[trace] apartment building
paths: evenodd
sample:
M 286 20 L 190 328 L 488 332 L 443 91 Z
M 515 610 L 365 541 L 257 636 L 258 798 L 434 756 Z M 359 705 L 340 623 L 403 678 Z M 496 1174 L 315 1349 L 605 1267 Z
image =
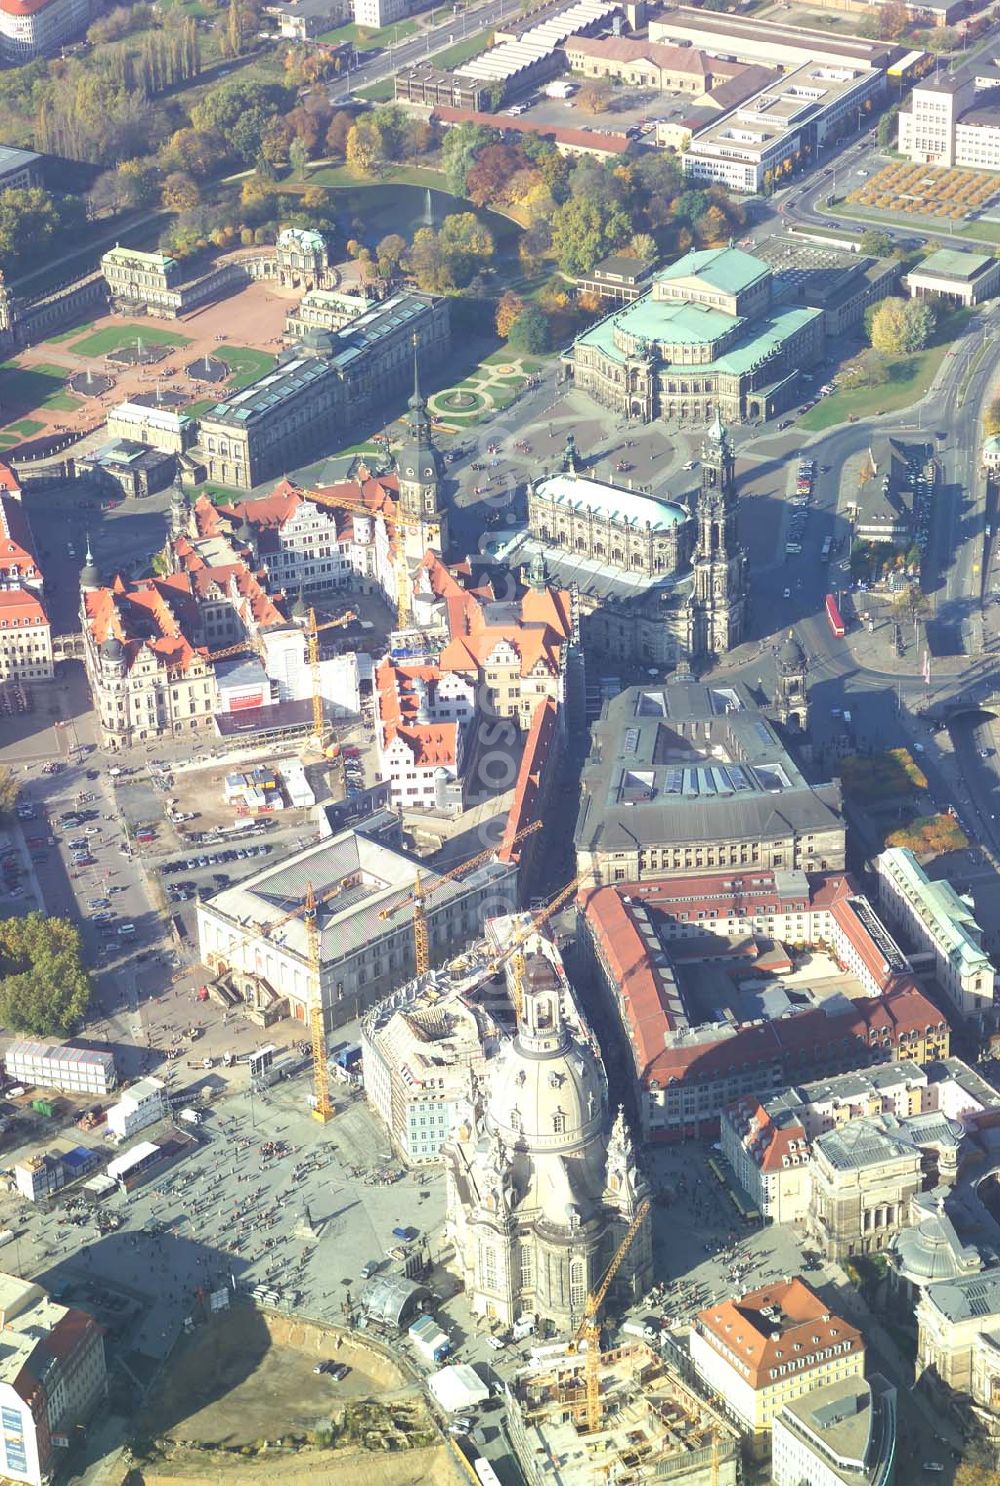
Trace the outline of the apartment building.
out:
M 17 65 L 54 52 L 64 43 L 82 35 L 93 16 L 90 0 L 3 0 L 0 4 L 0 54 L 6 62 Z
M 436 1162 L 461 1113 L 466 1112 L 474 1081 L 484 1076 L 502 1037 L 480 993 L 492 979 L 484 970 L 461 974 L 441 969 L 408 984 L 364 1019 L 361 1032 L 365 1095 L 382 1121 L 402 1159 L 412 1167 Z
M 768 83 L 755 96 L 694 132 L 682 159 L 684 177 L 696 182 L 716 182 L 743 193 L 765 190 L 804 161 L 817 159 L 822 147 L 856 130 L 885 94 L 886 78 L 880 70 L 857 64 L 812 61 Z
M 43 604 L 35 591 L 25 588 L 0 588 L 0 682 L 26 682 L 51 680 L 54 674 L 50 623 Z
M 696 1314 L 690 1337 L 691 1360 L 700 1380 L 726 1401 L 728 1407 L 755 1438 L 768 1434 L 780 1409 L 813 1389 L 849 1379 L 865 1378 L 865 1342 L 860 1330 L 830 1312 L 825 1302 L 799 1277 L 746 1293 L 738 1300 L 725 1300 Z
M 461 809 L 463 796 L 462 782 L 467 751 L 467 730 L 476 714 L 476 689 L 472 679 L 453 673 L 442 673 L 433 665 L 401 665 L 385 659 L 377 667 L 375 681 L 375 728 L 381 778 L 390 784 L 392 805 L 401 811 L 425 808 Z
M 106 1370 L 102 1328 L 89 1313 L 56 1304 L 40 1285 L 7 1273 L 0 1276 L 0 1468 L 7 1479 L 39 1486 L 52 1479 L 61 1462 L 59 1436 L 67 1436 L 87 1421 L 106 1393 Z
M 995 995 L 996 972 L 982 944 L 982 932 L 973 907 L 947 880 L 931 881 L 910 850 L 891 847 L 875 858 L 879 908 L 886 919 L 922 954 L 931 958 L 935 981 L 959 1017 L 982 1017 L 993 1012 Z
M 202 495 L 193 505 L 184 532 L 200 559 L 210 564 L 244 559 L 255 571 L 266 571 L 268 590 L 295 597 L 302 593 L 306 601 L 319 600 L 349 588 L 380 595 L 395 608 L 397 576 L 394 560 L 399 483 L 396 473 L 374 474 L 362 468 L 356 478 L 310 491 L 283 479 L 269 495 L 219 507 Z M 324 498 L 357 506 L 357 512 L 324 503 Z
M 763 899 L 745 903 L 743 882 L 765 874 L 747 873 L 745 879 L 706 874 L 698 897 L 698 878 L 626 880 L 581 892 L 582 942 L 595 980 L 619 1012 L 623 1055 L 631 1060 L 644 1138 L 671 1141 L 713 1134 L 725 1107 L 753 1095 L 760 1101 L 799 1080 L 844 1073 L 861 1065 L 947 1058 L 951 1033 L 946 1020 L 918 989 L 874 911 L 844 873 L 817 874 L 802 897 L 782 904 L 782 916 L 794 926 L 792 943 L 817 958 L 816 976 L 797 975 L 792 996 L 784 992 L 781 975 L 793 972 L 794 960 L 773 937 Z M 689 989 L 692 964 L 719 965 L 724 977 L 707 1014 L 703 994 L 693 1001 Z M 855 984 L 850 995 L 826 995 L 819 965 L 824 960 Z M 735 985 L 753 979 L 758 963 L 772 989 L 768 996 L 742 1000 Z M 671 937 L 671 920 L 698 924 L 698 936 Z

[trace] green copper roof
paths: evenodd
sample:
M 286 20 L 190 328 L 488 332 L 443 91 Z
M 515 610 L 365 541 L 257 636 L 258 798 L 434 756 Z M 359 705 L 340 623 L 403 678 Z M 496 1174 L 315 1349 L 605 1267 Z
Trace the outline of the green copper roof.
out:
M 742 325 L 745 333 L 720 356 L 713 361 L 694 365 L 684 362 L 662 363 L 664 370 L 669 368 L 679 375 L 711 375 L 717 372 L 741 374 L 750 370 L 754 364 L 775 354 L 787 340 L 808 323 L 823 316 L 821 311 L 803 307 L 778 308 L 759 321 L 737 320 L 722 315 L 727 326 Z M 628 358 L 614 344 L 614 322 L 609 318 L 585 331 L 578 339 L 578 343 L 595 345 L 610 359 L 624 363 Z M 627 328 L 654 341 L 659 338 L 653 325 L 647 331 L 629 318 Z M 644 301 L 639 299 L 629 309 L 633 313 Z M 658 310 L 664 307 L 654 303 L 653 309 Z M 643 298 L 649 304 L 649 295 Z
M 993 261 L 989 255 L 978 254 L 957 250 L 941 249 L 932 253 L 925 259 L 916 265 L 913 272 L 934 274 L 966 281 L 971 279 L 986 269 Z
M 731 294 L 738 294 L 771 273 L 771 267 L 739 248 L 715 248 L 691 251 L 655 275 L 655 282 L 668 282 L 694 277 L 702 279 L 709 285 Z

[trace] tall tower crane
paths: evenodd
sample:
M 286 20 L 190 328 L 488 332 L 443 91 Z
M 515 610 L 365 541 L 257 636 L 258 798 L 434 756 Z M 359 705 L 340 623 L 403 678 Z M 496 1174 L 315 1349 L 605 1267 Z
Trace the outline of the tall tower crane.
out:
M 611 1284 L 628 1254 L 634 1240 L 651 1209 L 650 1200 L 642 1199 L 597 1289 L 589 1293 L 585 1302 L 583 1315 L 571 1343 L 571 1351 L 581 1350 L 581 1344 L 585 1342 L 586 1426 L 588 1432 L 593 1433 L 600 1427 L 601 1418 L 599 1370 L 601 1355 L 600 1341 L 601 1333 L 599 1314 Z
M 343 628 L 357 618 L 356 612 L 349 611 L 331 620 L 318 624 L 314 609 L 310 607 L 306 632 L 308 658 L 310 667 L 313 721 L 313 735 L 318 744 L 322 740 L 324 725 L 323 705 L 320 690 L 320 671 L 319 634 L 328 629 Z M 212 662 L 248 652 L 261 653 L 262 639 L 259 632 L 235 644 L 208 653 L 205 658 Z
M 491 971 L 496 974 L 508 960 L 512 958 L 512 998 L 516 1017 L 520 1017 L 523 994 L 523 983 L 526 970 L 525 944 L 548 920 L 562 909 L 589 874 L 589 868 L 588 873 L 578 874 L 567 884 L 541 909 L 533 913 L 528 923 L 516 932 L 510 941 L 491 963 Z
M 393 908 L 380 910 L 379 918 L 385 920 L 412 903 L 413 911 L 413 925 L 416 974 L 422 977 L 429 969 L 430 949 L 425 906 L 426 898 L 443 883 L 456 880 L 495 857 L 497 848 L 490 848 L 467 860 L 448 872 L 441 874 L 429 892 L 424 886 L 418 872 L 411 893 Z M 536 820 L 518 832 L 509 844 L 512 848 L 542 828 L 542 821 Z
M 321 950 L 318 917 L 318 909 L 354 884 L 355 878 L 347 875 L 317 897 L 311 882 L 307 883 L 304 902 L 259 928 L 264 937 L 272 938 L 281 927 L 292 920 L 302 917 L 307 938 L 308 982 L 306 1010 L 310 1032 L 314 1100 L 313 1115 L 324 1123 L 332 1117 L 334 1110 L 330 1099 L 321 982 Z M 247 931 L 241 942 L 245 944 L 252 935 Z
M 317 625 L 315 609 L 311 607 L 309 611 L 308 626 L 306 631 L 311 680 L 313 725 L 313 736 L 317 745 L 321 745 L 324 729 L 324 715 L 320 686 L 321 682 L 320 667 L 319 634 L 327 629 L 344 627 L 358 617 L 353 611 L 348 611 L 335 619 Z

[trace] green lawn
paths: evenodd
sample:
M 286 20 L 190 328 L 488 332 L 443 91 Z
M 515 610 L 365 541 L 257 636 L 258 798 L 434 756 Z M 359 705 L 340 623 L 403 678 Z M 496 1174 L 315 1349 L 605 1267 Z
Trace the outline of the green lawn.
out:
M 190 338 L 178 333 L 153 327 L 130 325 L 132 326 L 108 327 L 85 337 L 71 346 L 72 353 L 87 357 L 103 356 L 132 344 L 140 339 L 146 344 L 178 347 L 190 344 Z
M 355 91 L 355 96 L 360 99 L 376 103 L 393 101 L 395 91 L 393 79 L 386 79 Z
M 883 385 L 873 387 L 861 386 L 837 392 L 821 400 L 799 419 L 797 426 L 805 431 L 819 431 L 850 420 L 851 414 L 857 419 L 904 408 L 923 397 L 952 343 L 945 342 L 889 365 L 890 380 Z
M 20 421 L 6 426 L 4 430 L 5 435 L 10 434 L 19 435 L 23 437 L 29 437 L 43 430 L 46 425 L 42 422 L 29 418 L 25 418 Z
M 226 391 L 243 388 L 255 381 L 275 366 L 275 357 L 269 353 L 250 348 L 224 344 L 220 346 L 214 354 L 229 366 L 232 374 L 226 384 Z
M 77 401 L 63 390 L 71 369 L 53 364 L 41 364 L 27 368 L 7 363 L 0 365 L 0 405 L 9 416 L 15 418 L 43 407 L 55 411 L 69 411 L 79 406 Z
M 488 48 L 491 33 L 480 33 L 468 37 L 433 55 L 433 63 L 436 68 L 451 70 L 479 55 Z
M 310 186 L 317 185 L 332 189 L 357 187 L 376 184 L 417 185 L 450 194 L 444 174 L 438 170 L 401 166 L 390 166 L 378 177 L 360 177 L 347 170 L 346 166 L 324 166 L 312 173 L 306 183 Z
M 352 43 L 358 51 L 383 49 L 416 33 L 417 25 L 415 20 L 404 20 L 395 24 L 378 29 L 361 28 L 354 23 L 349 23 L 321 34 L 317 39 L 325 43 L 340 44 Z
M 197 401 L 185 407 L 183 410 L 188 416 L 197 419 L 210 409 L 217 405 L 218 398 L 205 398 Z

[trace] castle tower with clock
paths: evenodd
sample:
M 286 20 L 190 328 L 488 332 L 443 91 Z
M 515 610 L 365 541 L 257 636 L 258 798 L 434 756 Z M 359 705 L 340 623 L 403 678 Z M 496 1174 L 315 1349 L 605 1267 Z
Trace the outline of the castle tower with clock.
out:
M 442 465 L 440 455 L 433 442 L 430 417 L 419 387 L 419 374 L 415 355 L 414 368 L 414 391 L 409 401 L 409 436 L 397 456 L 400 510 L 408 518 L 402 530 L 403 549 L 408 562 L 420 562 L 429 548 L 444 556 L 448 546 L 447 514 L 441 502 Z

